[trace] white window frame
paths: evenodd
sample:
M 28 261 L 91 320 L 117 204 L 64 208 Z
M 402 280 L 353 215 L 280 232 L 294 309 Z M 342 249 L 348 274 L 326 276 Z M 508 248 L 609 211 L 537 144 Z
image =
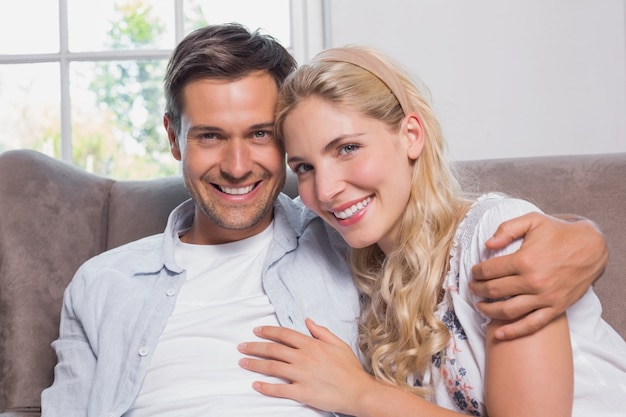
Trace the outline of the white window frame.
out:
M 69 48 L 68 23 L 68 7 L 67 0 L 58 0 L 59 6 L 59 33 L 60 49 L 58 53 L 27 54 L 10 54 L 0 55 L 0 64 L 59 63 L 60 69 L 60 84 L 61 152 L 60 159 L 72 164 L 71 110 L 69 68 L 71 62 L 84 61 L 104 61 L 150 59 L 168 59 L 171 53 L 171 49 L 162 49 L 123 51 L 116 50 L 92 52 L 70 52 Z M 299 63 L 304 63 L 324 47 L 324 11 L 326 7 L 325 0 L 290 0 L 291 38 L 291 46 L 290 51 Z M 175 43 L 178 43 L 185 36 L 184 29 L 183 0 L 174 0 Z

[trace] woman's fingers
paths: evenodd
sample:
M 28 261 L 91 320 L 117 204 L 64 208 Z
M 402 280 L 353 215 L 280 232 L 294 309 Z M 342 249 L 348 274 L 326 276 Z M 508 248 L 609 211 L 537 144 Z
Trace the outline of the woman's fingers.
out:
M 297 370 L 302 368 L 302 364 L 307 362 L 311 355 L 312 344 L 316 342 L 314 338 L 286 328 L 271 326 L 262 326 L 254 329 L 254 333 L 259 337 L 269 342 L 257 341 L 243 342 L 237 346 L 240 353 L 261 359 L 249 358 L 243 358 L 239 364 L 244 368 L 256 372 L 287 379 L 293 381 L 297 376 Z M 287 366 L 298 362 L 299 367 L 291 367 Z
M 246 357 L 239 360 L 239 365 L 244 369 L 257 373 L 282 379 L 287 383 L 298 380 L 299 369 L 288 363 L 279 360 L 261 359 L 257 359 L 250 357 Z
M 254 334 L 259 337 L 268 340 L 274 341 L 294 348 L 298 348 L 303 345 L 305 345 L 310 337 L 299 332 L 288 328 L 275 326 L 260 326 L 253 329 Z
M 331 344 L 337 346 L 346 344 L 338 337 L 327 328 L 316 324 L 312 319 L 308 318 L 304 321 L 307 327 L 313 337 L 320 340 Z

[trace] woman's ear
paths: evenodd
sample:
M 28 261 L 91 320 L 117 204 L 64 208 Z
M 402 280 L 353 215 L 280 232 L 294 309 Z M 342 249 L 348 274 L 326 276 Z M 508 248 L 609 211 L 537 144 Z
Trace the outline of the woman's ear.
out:
M 420 117 L 414 112 L 410 112 L 405 117 L 403 124 L 403 132 L 407 142 L 407 155 L 409 159 L 416 160 L 420 155 L 423 149 L 426 138 L 425 132 Z

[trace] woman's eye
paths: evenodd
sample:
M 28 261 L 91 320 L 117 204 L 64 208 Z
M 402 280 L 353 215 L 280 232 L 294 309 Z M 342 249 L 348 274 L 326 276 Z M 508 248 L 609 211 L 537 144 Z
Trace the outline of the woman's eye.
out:
M 339 149 L 339 153 L 343 155 L 344 154 L 349 154 L 359 149 L 359 145 L 355 144 L 348 144 L 341 146 Z
M 304 173 L 309 171 L 313 169 L 313 167 L 309 164 L 302 163 L 292 167 L 292 171 L 293 171 L 297 174 Z

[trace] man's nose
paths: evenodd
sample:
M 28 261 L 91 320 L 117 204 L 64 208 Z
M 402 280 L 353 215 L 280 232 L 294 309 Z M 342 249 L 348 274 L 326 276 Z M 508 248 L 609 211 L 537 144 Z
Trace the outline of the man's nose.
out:
M 242 178 L 250 172 L 253 164 L 251 150 L 245 140 L 241 139 L 236 139 L 232 140 L 229 140 L 224 148 L 220 165 L 221 170 L 233 178 Z

